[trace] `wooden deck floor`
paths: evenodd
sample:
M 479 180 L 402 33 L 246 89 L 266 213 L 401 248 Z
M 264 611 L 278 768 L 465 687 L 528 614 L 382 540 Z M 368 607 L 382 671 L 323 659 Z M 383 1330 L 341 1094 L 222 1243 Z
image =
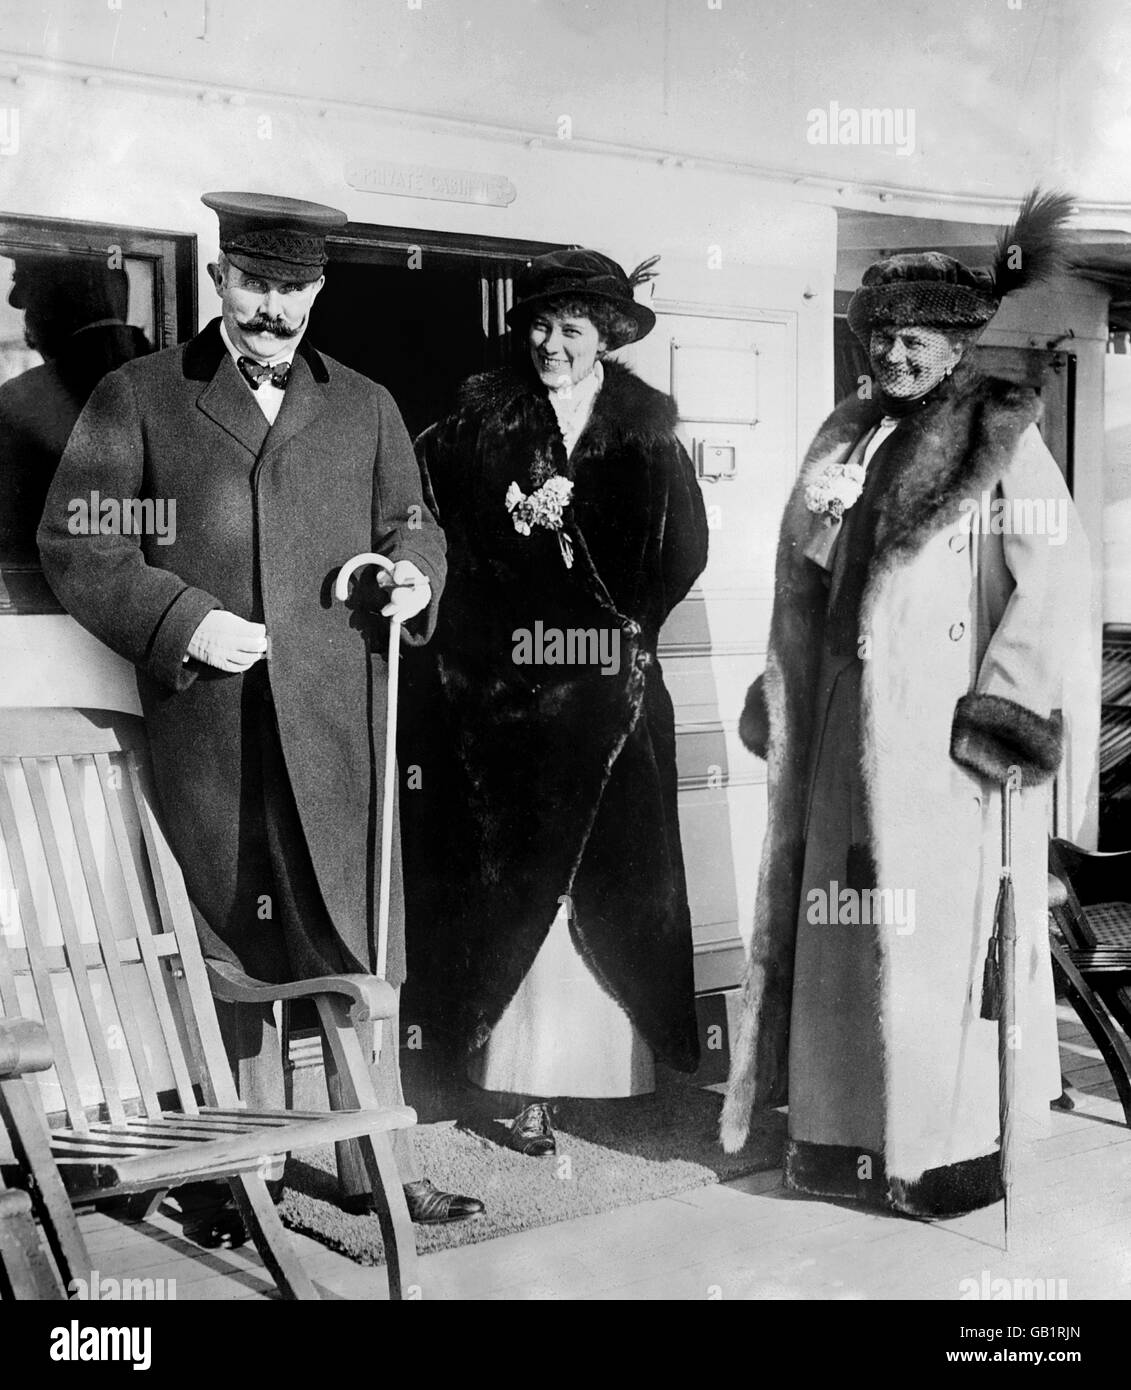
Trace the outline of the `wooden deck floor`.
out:
M 1060 1006 L 1062 1069 L 1081 1094 L 1075 1112 L 1053 1112 L 1051 1135 L 1031 1144 L 1023 1159 L 1009 1256 L 1001 1251 L 1001 1206 L 939 1224 L 922 1223 L 783 1192 L 779 1171 L 424 1257 L 421 1262 L 422 1294 L 429 1299 L 508 1300 L 571 1299 L 958 1299 L 996 1279 L 1046 1280 L 1060 1298 L 1131 1298 L 1131 1138 L 1104 1064 L 1071 1010 Z M 183 1241 L 177 1223 L 160 1216 L 145 1225 L 127 1225 L 97 1212 L 81 1219 L 93 1262 L 102 1276 L 175 1279 L 177 1300 L 275 1298 L 275 1289 L 251 1245 L 236 1252 L 203 1252 Z M 385 1298 L 383 1271 L 364 1269 L 305 1238 L 295 1237 L 307 1267 L 325 1298 Z

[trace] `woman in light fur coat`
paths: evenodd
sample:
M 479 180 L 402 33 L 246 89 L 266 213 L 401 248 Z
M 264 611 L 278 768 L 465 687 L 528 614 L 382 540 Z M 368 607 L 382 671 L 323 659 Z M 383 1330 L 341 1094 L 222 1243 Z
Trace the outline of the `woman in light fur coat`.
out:
M 809 451 L 782 523 L 767 668 L 749 692 L 740 728 L 745 745 L 768 761 L 769 812 L 751 951 L 721 1135 L 728 1151 L 745 1143 L 752 1108 L 789 1103 L 786 1185 L 803 1192 L 875 1202 L 915 1216 L 946 1216 L 999 1198 L 997 1024 L 980 1018 L 982 983 L 1001 862 L 1001 786 L 1010 766 L 1022 769 L 1012 831 L 1017 911 L 1018 1111 L 1039 1122 L 1060 1092 L 1053 992 L 1047 940 L 1046 870 L 1049 788 L 1063 755 L 1062 684 L 1070 636 L 1088 621 L 1087 545 L 1062 477 L 1038 432 L 1041 404 L 1033 390 L 979 375 L 968 350 L 1005 295 L 1053 270 L 1067 199 L 1033 193 L 1001 242 L 994 272 L 972 270 L 939 253 L 892 256 L 871 267 L 849 309 L 849 323 L 869 351 L 878 389 L 870 399 L 848 398 L 826 420 Z

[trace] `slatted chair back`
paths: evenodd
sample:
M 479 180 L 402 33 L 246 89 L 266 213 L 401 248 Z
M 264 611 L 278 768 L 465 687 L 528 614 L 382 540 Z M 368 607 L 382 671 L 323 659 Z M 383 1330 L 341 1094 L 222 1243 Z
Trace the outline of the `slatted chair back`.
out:
M 0 1014 L 40 1018 L 46 1028 L 56 1064 L 39 1078 L 43 1105 L 83 1135 L 92 1120 L 123 1124 L 129 1115 L 198 1114 L 197 1081 L 208 1105 L 239 1105 L 225 1057 L 184 881 L 153 810 L 143 722 L 137 716 L 73 708 L 0 709 Z
M 1063 839 L 1051 839 L 1049 849 L 1049 868 L 1064 890 L 1050 899 L 1050 919 L 1057 930 L 1050 933 L 1051 955 L 1063 989 L 1096 1044 L 1111 1073 L 1127 1124 L 1131 1126 L 1131 1049 L 1127 1040 L 1131 1033 L 1131 930 L 1126 903 L 1092 901 L 1097 890 L 1106 897 L 1114 886 L 1122 895 L 1127 855 L 1095 855 Z M 1082 905 L 1081 896 L 1090 900 Z

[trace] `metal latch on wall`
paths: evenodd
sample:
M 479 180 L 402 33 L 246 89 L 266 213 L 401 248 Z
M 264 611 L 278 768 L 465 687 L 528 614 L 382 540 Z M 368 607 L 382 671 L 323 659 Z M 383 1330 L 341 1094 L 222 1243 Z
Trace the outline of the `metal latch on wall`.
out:
M 703 480 L 714 482 L 734 479 L 736 475 L 737 455 L 737 445 L 731 441 L 720 440 L 694 439 L 694 460 L 698 477 Z

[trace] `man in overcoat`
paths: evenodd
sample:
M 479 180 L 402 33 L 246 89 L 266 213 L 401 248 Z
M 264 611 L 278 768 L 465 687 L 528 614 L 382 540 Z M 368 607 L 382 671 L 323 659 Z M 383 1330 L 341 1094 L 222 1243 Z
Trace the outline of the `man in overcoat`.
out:
M 323 283 L 327 233 L 347 220 L 334 208 L 266 195 L 210 193 L 203 201 L 219 213 L 221 254 L 210 270 L 223 312 L 189 343 L 132 363 L 103 380 L 79 419 L 49 494 L 38 538 L 45 572 L 64 605 L 92 633 L 135 664 L 164 823 L 198 915 L 203 951 L 270 983 L 374 968 L 386 690 L 385 626 L 374 609 L 401 616 L 408 644 L 428 640 L 445 576 L 444 537 L 423 499 L 411 442 L 389 392 L 310 347 L 304 336 L 312 304 Z M 253 1106 L 278 1107 L 283 1099 L 280 1049 L 270 1009 L 217 1003 L 241 1097 Z M 76 500 L 103 499 L 151 498 L 166 503 L 164 536 L 104 534 L 74 526 Z M 416 1170 L 410 1135 L 400 1130 L 393 1146 L 414 1220 L 456 1220 L 482 1209 L 476 1200 L 438 1192 Z M 394 560 L 393 586 L 371 607 L 334 602 L 332 584 L 343 562 L 369 550 Z M 395 845 L 387 980 L 398 987 L 404 976 L 399 845 Z M 380 1100 L 401 1101 L 394 1040 L 382 1047 L 374 1076 Z M 197 1233 L 206 1243 L 226 1237 L 213 1205 Z M 341 1176 L 347 1196 L 361 1201 L 364 1178 L 351 1162 Z
M 728 1150 L 742 1147 L 753 1107 L 790 1103 L 786 1186 L 813 1194 L 870 1201 L 916 1216 L 946 1216 L 993 1202 L 1000 1196 L 997 1024 L 982 1015 L 982 988 L 1002 856 L 1001 785 L 1012 767 L 1021 769 L 1012 847 L 1017 907 L 1017 1116 L 1039 1124 L 1060 1088 L 1047 924 L 1048 787 L 1061 762 L 1073 635 L 1088 627 L 1090 575 L 1086 542 L 1062 475 L 1038 432 L 1042 403 L 1033 390 L 980 374 L 971 348 L 1004 296 L 1048 275 L 1057 265 L 1067 198 L 1033 194 L 1000 241 L 994 270 L 972 269 L 937 251 L 891 256 L 870 267 L 848 310 L 849 323 L 868 351 L 876 389 L 841 402 L 810 448 L 782 523 L 767 669 L 750 690 L 739 730 L 747 747 L 768 760 L 769 813 L 745 991 L 721 1133 Z

